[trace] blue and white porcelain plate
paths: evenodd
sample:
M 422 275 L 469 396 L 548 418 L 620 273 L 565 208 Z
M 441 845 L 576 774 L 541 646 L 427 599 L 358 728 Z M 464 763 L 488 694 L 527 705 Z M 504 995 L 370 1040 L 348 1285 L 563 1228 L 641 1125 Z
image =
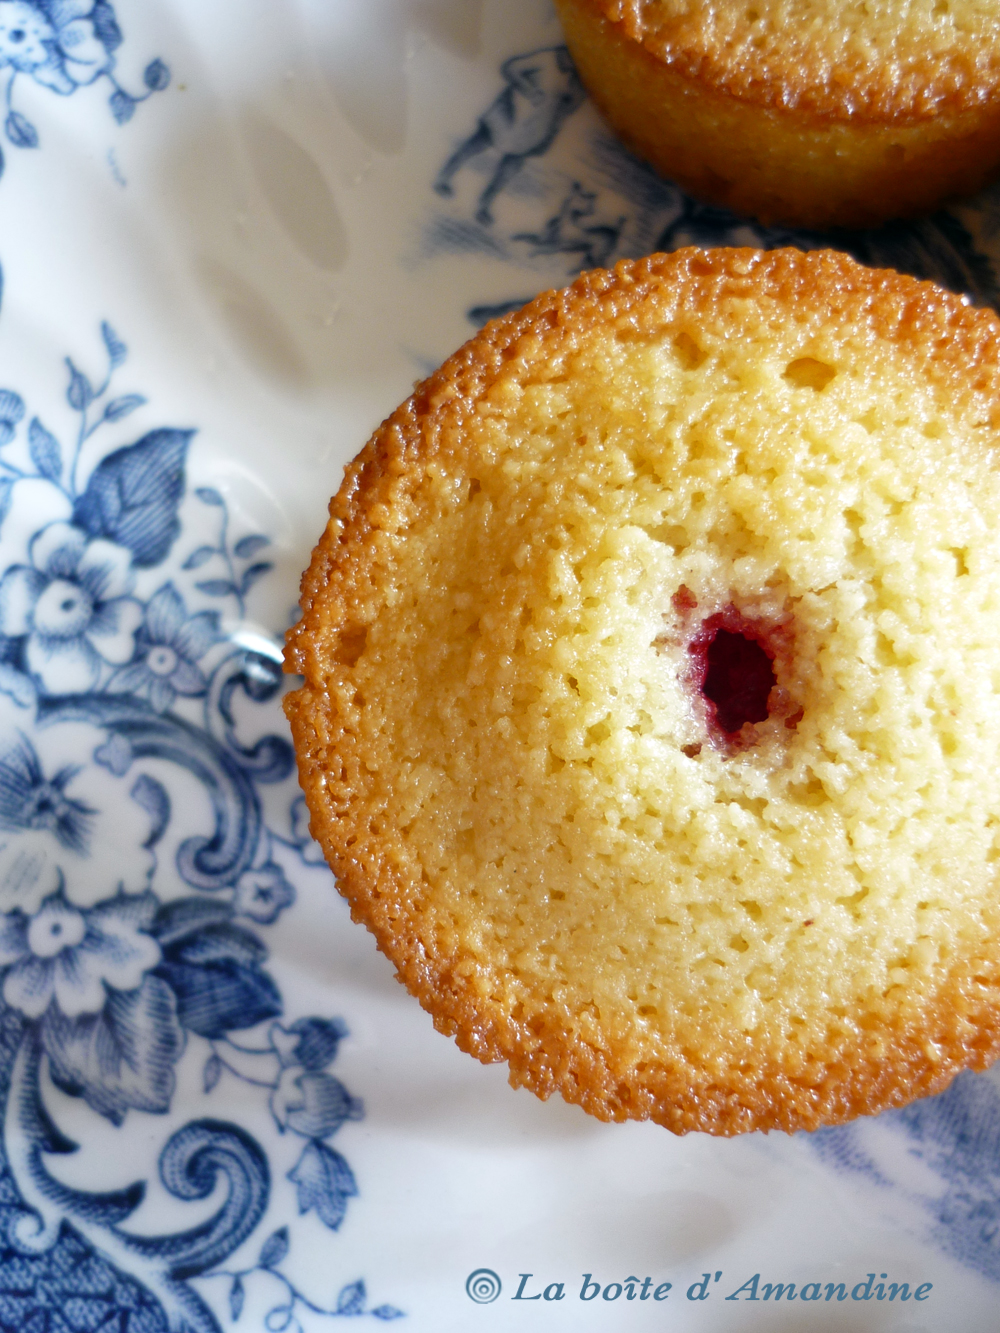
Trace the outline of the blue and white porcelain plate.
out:
M 933 277 L 983 303 L 997 300 L 999 195 L 913 225 L 842 237 L 769 231 L 692 200 L 626 153 L 588 105 L 544 0 L 0 0 L 0 268 L 0 1333 L 316 1332 L 354 1319 L 427 1331 L 641 1329 L 977 1333 L 997 1327 L 1000 1304 L 1000 1080 L 965 1074 L 945 1094 L 880 1118 L 813 1135 L 678 1140 L 653 1125 L 604 1126 L 562 1103 L 543 1104 L 458 1052 L 402 990 L 364 931 L 353 926 L 309 833 L 281 710 L 280 636 L 293 617 L 298 581 L 346 462 L 407 389 L 486 320 L 586 267 L 681 244 L 844 245 L 861 259 Z

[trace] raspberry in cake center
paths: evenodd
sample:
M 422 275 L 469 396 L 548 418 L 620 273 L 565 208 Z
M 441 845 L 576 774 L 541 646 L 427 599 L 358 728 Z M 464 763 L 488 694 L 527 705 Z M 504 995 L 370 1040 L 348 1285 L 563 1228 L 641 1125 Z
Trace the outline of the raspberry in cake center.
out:
M 722 734 L 720 738 L 731 744 L 739 735 L 745 723 L 765 722 L 770 715 L 769 698 L 777 683 L 773 666 L 775 647 L 770 641 L 770 627 L 762 622 L 746 618 L 734 607 L 730 606 L 706 619 L 688 647 L 694 661 L 694 681 L 708 705 L 707 716 L 710 730 Z

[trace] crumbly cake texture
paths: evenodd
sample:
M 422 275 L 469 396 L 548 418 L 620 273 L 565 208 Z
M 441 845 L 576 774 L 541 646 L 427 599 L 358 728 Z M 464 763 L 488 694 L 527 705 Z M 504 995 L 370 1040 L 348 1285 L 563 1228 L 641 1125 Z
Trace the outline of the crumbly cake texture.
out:
M 994 0 L 757 0 L 554 0 L 580 75 L 603 113 L 631 147 L 695 194 L 767 221 L 809 226 L 870 226 L 887 219 L 925 213 L 945 199 L 974 192 L 1000 171 L 1000 10 Z
M 303 585 L 303 619 L 289 635 L 287 665 L 306 680 L 286 701 L 313 827 L 352 906 L 442 1031 L 484 1062 L 508 1060 L 512 1084 L 562 1096 L 604 1119 L 650 1118 L 677 1132 L 807 1128 L 881 1110 L 944 1087 L 961 1067 L 984 1068 L 1000 1051 L 1000 471 L 1000 324 L 931 284 L 858 266 L 841 254 L 690 249 L 592 272 L 487 327 L 415 390 L 349 467 Z M 764 718 L 724 730 L 706 691 L 704 642 L 761 646 L 773 677 Z

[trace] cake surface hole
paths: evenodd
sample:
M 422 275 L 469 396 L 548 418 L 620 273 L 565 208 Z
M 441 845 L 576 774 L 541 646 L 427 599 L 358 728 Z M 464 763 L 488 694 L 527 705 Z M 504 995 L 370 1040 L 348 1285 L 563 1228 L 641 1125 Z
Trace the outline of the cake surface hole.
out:
M 340 663 L 348 667 L 354 667 L 365 650 L 367 639 L 367 630 L 365 626 L 347 628 L 341 631 L 337 648 L 337 658 Z
M 837 373 L 833 367 L 810 357 L 803 357 L 789 362 L 783 374 L 783 378 L 797 388 L 809 388 L 821 393 Z

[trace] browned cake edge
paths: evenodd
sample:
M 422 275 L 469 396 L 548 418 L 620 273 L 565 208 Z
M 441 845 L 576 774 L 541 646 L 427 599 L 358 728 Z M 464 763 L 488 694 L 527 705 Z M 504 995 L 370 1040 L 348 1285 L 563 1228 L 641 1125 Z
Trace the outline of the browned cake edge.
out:
M 853 106 L 848 90 L 839 85 L 813 87 L 802 68 L 734 68 L 664 44 L 659 33 L 650 33 L 634 18 L 615 21 L 607 15 L 619 8 L 608 0 L 555 0 L 568 45 L 582 80 L 599 109 L 630 148 L 696 196 L 770 223 L 815 227 L 868 227 L 892 219 L 926 214 L 947 199 L 973 194 L 1000 171 L 1000 88 L 995 81 L 927 90 L 931 109 L 914 109 L 911 102 L 895 105 L 883 95 L 869 108 Z
M 641 45 L 677 72 L 759 105 L 838 117 L 858 116 L 871 122 L 900 123 L 929 120 L 967 110 L 995 95 L 1000 77 L 1000 51 L 981 48 L 969 34 L 931 49 L 920 39 L 907 41 L 905 33 L 897 33 L 881 62 L 838 43 L 838 63 L 831 69 L 828 51 L 808 41 L 795 41 L 796 34 L 760 30 L 753 40 L 738 40 L 750 36 L 754 21 L 740 5 L 721 0 L 697 0 L 683 12 L 652 0 L 580 0 L 580 6 L 612 23 L 631 41 Z M 829 20 L 835 31 L 836 15 Z
M 676 1059 L 637 1074 L 611 1042 L 587 1041 L 551 1013 L 523 1020 L 484 1000 L 476 986 L 482 966 L 456 946 L 427 936 L 421 870 L 390 824 L 356 808 L 364 759 L 348 724 L 353 686 L 336 679 L 336 663 L 350 664 L 363 641 L 365 623 L 379 607 L 381 577 L 411 518 L 427 461 L 445 456 L 441 435 L 454 432 L 511 357 L 537 357 L 541 341 L 555 346 L 576 330 L 598 327 L 610 318 L 641 317 L 646 301 L 659 301 L 661 322 L 678 294 L 714 302 L 762 293 L 794 310 L 824 310 L 831 323 L 859 317 L 880 337 L 903 343 L 928 379 L 959 384 L 974 395 L 977 418 L 1000 426 L 1000 325 L 993 316 L 934 286 L 892 272 L 864 269 L 840 253 L 686 249 L 584 274 L 568 289 L 544 293 L 522 310 L 487 326 L 422 384 L 378 430 L 350 467 L 330 507 L 331 519 L 302 581 L 303 620 L 288 634 L 287 669 L 305 676 L 305 684 L 285 698 L 314 836 L 322 845 L 356 921 L 366 923 L 402 981 L 434 1018 L 435 1026 L 484 1063 L 508 1060 L 511 1082 L 546 1098 L 555 1091 L 603 1120 L 651 1119 L 680 1134 L 694 1129 L 728 1135 L 752 1129 L 798 1130 L 873 1113 L 942 1089 L 962 1068 L 985 1069 L 1000 1053 L 1000 946 L 954 962 L 933 999 L 919 1014 L 871 1010 L 844 1024 L 813 1073 L 790 1069 L 746 1042 L 733 1042 L 743 1053 L 721 1080 L 693 1053 L 677 1049 Z

